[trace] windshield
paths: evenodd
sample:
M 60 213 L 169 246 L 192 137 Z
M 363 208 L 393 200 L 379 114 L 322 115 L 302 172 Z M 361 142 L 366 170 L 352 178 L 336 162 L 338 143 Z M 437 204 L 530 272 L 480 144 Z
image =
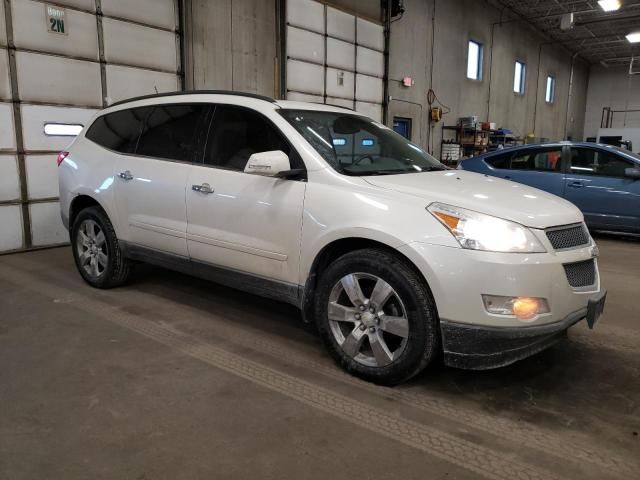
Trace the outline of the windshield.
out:
M 332 168 L 343 174 L 359 176 L 416 173 L 448 169 L 436 159 L 389 128 L 366 117 L 338 112 L 280 109 L 279 113 L 307 140 Z

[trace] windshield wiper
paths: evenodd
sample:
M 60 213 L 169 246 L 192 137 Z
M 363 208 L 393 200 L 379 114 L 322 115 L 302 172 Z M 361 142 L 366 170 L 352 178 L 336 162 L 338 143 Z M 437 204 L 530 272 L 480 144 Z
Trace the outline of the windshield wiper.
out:
M 441 171 L 447 170 L 451 169 L 443 165 L 435 165 L 430 167 L 422 169 L 422 172 L 426 172 Z

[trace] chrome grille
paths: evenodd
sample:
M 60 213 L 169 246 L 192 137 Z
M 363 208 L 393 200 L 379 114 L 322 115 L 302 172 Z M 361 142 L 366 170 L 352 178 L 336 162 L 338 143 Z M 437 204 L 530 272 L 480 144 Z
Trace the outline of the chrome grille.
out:
M 568 282 L 572 288 L 577 288 L 586 287 L 594 285 L 596 282 L 596 268 L 594 259 L 590 259 L 590 260 L 567 264 L 563 264 Z
M 589 234 L 584 224 L 570 226 L 550 229 L 546 230 L 546 235 L 554 249 L 558 250 L 581 247 L 589 245 L 590 241 Z

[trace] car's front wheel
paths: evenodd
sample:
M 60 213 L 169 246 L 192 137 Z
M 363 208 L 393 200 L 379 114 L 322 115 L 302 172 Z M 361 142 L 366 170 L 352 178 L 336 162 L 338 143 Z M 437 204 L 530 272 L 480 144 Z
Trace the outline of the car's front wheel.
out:
M 112 288 L 125 283 L 131 272 L 131 263 L 123 254 L 119 246 L 115 231 L 108 217 L 100 207 L 88 207 L 80 212 L 74 221 L 71 231 L 71 240 L 74 259 L 79 272 L 85 281 L 92 286 L 98 288 Z
M 402 257 L 386 250 L 366 249 L 349 253 L 337 259 L 322 273 L 316 292 L 315 316 L 318 329 L 330 352 L 339 365 L 349 372 L 366 380 L 385 385 L 399 384 L 423 370 L 437 354 L 440 344 L 437 315 L 432 297 L 424 281 Z

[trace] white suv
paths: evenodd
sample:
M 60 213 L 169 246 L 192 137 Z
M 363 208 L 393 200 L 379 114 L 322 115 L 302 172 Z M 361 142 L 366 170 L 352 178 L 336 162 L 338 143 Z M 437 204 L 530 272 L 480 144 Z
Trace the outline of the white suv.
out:
M 137 98 L 103 110 L 58 159 L 62 218 L 70 233 L 74 256 L 80 274 L 92 287 L 117 287 L 128 278 L 133 260 L 153 263 L 299 306 L 306 321 L 314 323 L 332 356 L 346 371 L 380 384 L 397 384 L 416 374 L 440 354 L 450 366 L 481 369 L 506 365 L 546 348 L 572 325 L 586 318 L 592 327 L 603 309 L 605 294 L 600 287 L 595 246 L 576 207 L 560 198 L 526 186 L 478 174 L 448 169 L 428 154 L 382 124 L 346 109 L 228 92 L 193 92 Z

